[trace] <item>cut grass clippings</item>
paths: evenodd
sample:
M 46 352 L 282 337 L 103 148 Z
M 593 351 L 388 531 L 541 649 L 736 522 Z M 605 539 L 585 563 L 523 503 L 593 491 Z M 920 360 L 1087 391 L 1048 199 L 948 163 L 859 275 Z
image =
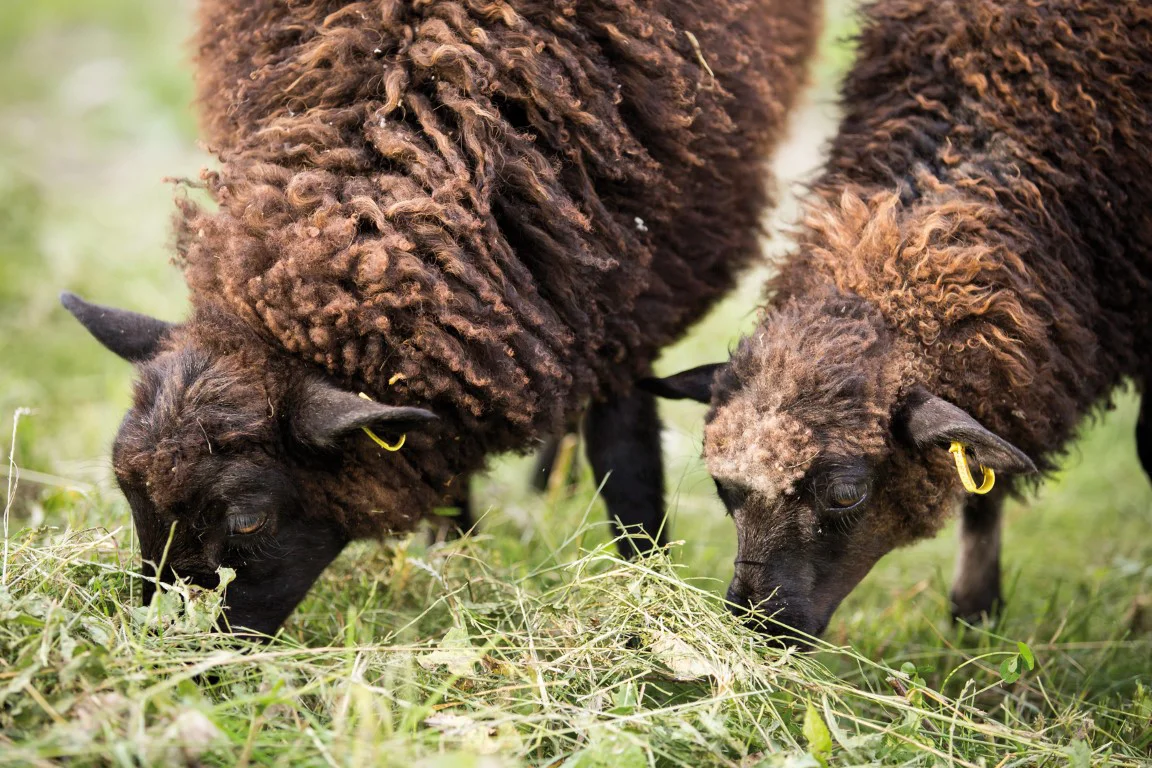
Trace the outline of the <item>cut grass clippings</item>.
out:
M 500 458 L 475 487 L 481 535 L 429 548 L 423 535 L 384 544 L 356 543 L 330 567 L 273 643 L 244 645 L 209 633 L 221 595 L 180 588 L 143 607 L 129 509 L 112 486 L 106 450 L 130 397 L 130 368 L 87 337 L 57 302 L 61 289 L 175 321 L 185 311 L 186 293 L 170 258 L 171 177 L 194 177 L 211 159 L 196 148 L 191 64 L 185 60 L 196 0 L 41 0 L 0 3 L 0 432 L 6 452 L 0 464 L 6 532 L 0 570 L 0 765 L 457 766 L 826 766 L 887 765 L 1081 766 L 1152 765 L 1152 489 L 1135 459 L 1133 430 L 1140 404 L 1134 392 L 1119 393 L 1114 410 L 1088 422 L 1060 471 L 1038 494 L 1008 505 L 1004 544 L 1005 612 L 994 628 L 965 629 L 948 623 L 948 564 L 954 556 L 954 531 L 885 557 L 836 612 L 819 653 L 774 650 L 731 619 L 719 596 L 731 575 L 735 532 L 699 459 L 704 408 L 694 403 L 662 403 L 671 534 L 684 542 L 641 564 L 615 559 L 587 468 L 578 459 L 575 483 L 556 483 L 542 497 L 526 495 L 527 465 Z M 836 126 L 835 81 L 852 59 L 853 3 L 828 0 L 825 38 L 813 67 L 814 90 L 794 116 L 793 135 L 773 161 L 787 189 L 800 188 L 820 164 L 819 150 Z M 760 270 L 658 362 L 661 375 L 716 360 L 753 324 L 765 274 Z M 783 193 L 773 221 L 787 223 L 796 206 Z M 777 254 L 788 242 L 777 236 L 767 248 Z M 17 430 L 11 416 L 28 405 Z
M 620 561 L 609 546 L 579 552 L 575 537 L 535 566 L 504 562 L 485 536 L 422 549 L 411 538 L 380 547 L 366 546 L 324 578 L 332 616 L 304 646 L 292 638 L 251 645 L 208 633 L 220 604 L 220 594 L 182 586 L 158 595 L 151 606 L 137 606 L 131 596 L 138 575 L 125 531 L 25 529 L 10 541 L 0 606 L 0 764 L 177 764 L 410 765 L 422 761 L 468 764 L 469 756 L 492 755 L 492 764 L 589 766 L 814 765 L 874 763 L 916 765 L 1101 764 L 1146 765 L 1147 757 L 1116 738 L 1149 716 L 1150 700 L 1129 712 L 1113 711 L 1107 724 L 1057 716 L 1075 703 L 1053 699 L 1044 684 L 1044 651 L 1009 643 L 962 664 L 966 683 L 957 697 L 946 696 L 926 685 L 912 664 L 892 669 L 843 648 L 827 647 L 817 656 L 772 648 L 736 622 L 715 595 L 685 581 L 663 553 L 636 564 Z M 848 660 L 859 672 L 852 683 L 828 671 L 823 659 Z M 995 718 L 981 703 L 993 689 L 1005 712 L 1032 713 L 1031 717 Z

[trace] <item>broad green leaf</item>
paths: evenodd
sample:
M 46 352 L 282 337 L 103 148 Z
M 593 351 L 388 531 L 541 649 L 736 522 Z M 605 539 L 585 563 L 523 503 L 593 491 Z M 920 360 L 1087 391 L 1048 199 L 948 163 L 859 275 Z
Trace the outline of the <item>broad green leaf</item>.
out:
M 635 711 L 639 701 L 639 696 L 634 682 L 629 682 L 617 690 L 613 698 L 613 707 L 610 711 L 611 714 L 620 715 L 630 715 Z
M 827 696 L 822 700 L 824 720 L 835 742 L 843 748 L 851 751 L 850 742 L 850 737 L 840 728 L 834 713 L 829 704 Z
M 812 703 L 808 700 L 804 719 L 802 731 L 811 752 L 818 756 L 822 755 L 830 751 L 832 747 L 832 737 L 827 726 L 819 713 Z
M 1010 684 L 1015 682 L 1021 677 L 1021 673 L 1019 669 L 1020 663 L 1020 655 L 1013 655 L 1001 663 L 999 671 L 1004 682 Z
M 1023 642 L 1017 642 L 1017 646 L 1020 656 L 1023 660 L 1028 670 L 1035 670 L 1035 658 L 1033 652 L 1027 644 Z

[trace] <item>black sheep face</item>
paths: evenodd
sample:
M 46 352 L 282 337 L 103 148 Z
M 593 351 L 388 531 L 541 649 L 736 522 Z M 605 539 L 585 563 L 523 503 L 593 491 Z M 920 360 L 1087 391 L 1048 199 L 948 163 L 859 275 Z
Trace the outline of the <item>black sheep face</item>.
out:
M 835 294 L 822 299 L 791 302 L 765 317 L 756 332 L 741 343 L 728 363 L 703 367 L 642 384 L 657 395 L 711 403 L 704 434 L 704 456 L 721 498 L 736 524 L 738 547 L 728 601 L 757 628 L 803 645 L 823 632 L 836 608 L 880 559 L 891 550 L 935 533 L 959 500 L 960 488 L 945 449 L 958 440 L 974 452 L 979 463 L 1011 476 L 1036 470 L 1028 457 L 959 408 L 918 387 L 900 388 L 905 376 L 887 330 L 875 310 L 856 296 Z
M 219 567 L 234 568 L 237 577 L 227 588 L 224 619 L 227 630 L 273 635 L 350 538 L 343 521 L 329 509 L 309 509 L 307 489 L 319 473 L 340 471 L 340 438 L 367 427 L 384 435 L 411 430 L 436 418 L 420 408 L 389 406 L 360 398 L 304 371 L 271 389 L 266 371 L 253 371 L 251 362 L 232 356 L 212 356 L 180 336 L 179 327 L 133 313 L 96 306 L 66 294 L 62 302 L 103 345 L 139 367 L 133 405 L 125 418 L 113 446 L 113 465 L 119 485 L 130 504 L 144 562 L 146 604 L 154 593 L 156 577 L 169 584 L 175 575 L 204 587 L 217 587 Z

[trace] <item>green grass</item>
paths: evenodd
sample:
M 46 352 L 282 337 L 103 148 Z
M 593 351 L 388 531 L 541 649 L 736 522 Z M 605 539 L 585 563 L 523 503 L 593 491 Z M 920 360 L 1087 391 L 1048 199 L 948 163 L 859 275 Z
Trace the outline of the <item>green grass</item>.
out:
M 1035 497 L 1011 508 L 1005 546 L 1007 612 L 996 628 L 957 630 L 947 619 L 947 591 L 955 532 L 887 557 L 837 612 L 820 653 L 801 655 L 767 649 L 729 618 L 718 598 L 730 573 L 735 534 L 699 461 L 701 407 L 674 403 L 664 408 L 673 545 L 668 556 L 630 565 L 614 559 L 588 470 L 573 494 L 550 500 L 526 492 L 524 459 L 501 459 L 477 490 L 483 533 L 466 541 L 429 548 L 422 535 L 381 545 L 357 543 L 335 563 L 271 647 L 238 648 L 204 632 L 220 596 L 210 593 L 172 593 L 151 607 L 140 607 L 128 508 L 109 483 L 106 448 L 127 402 L 130 369 L 92 344 L 56 304 L 61 288 L 169 318 L 179 318 L 185 301 L 180 277 L 167 263 L 171 191 L 162 178 L 195 174 L 203 162 L 188 109 L 190 77 L 179 45 L 189 26 L 188 4 L 131 0 L 55 0 L 0 5 L 0 429 L 6 459 L 12 434 L 22 482 L 5 499 L 9 530 L 0 573 L 0 764 L 150 765 L 203 764 L 500 766 L 907 765 L 1148 765 L 1152 748 L 1152 492 L 1134 457 L 1135 395 L 1120 392 L 1116 409 L 1087 424 L 1063 471 Z M 758 291 L 755 276 L 690 337 L 665 354 L 662 372 L 716 359 L 749 324 Z M 828 80 L 849 61 L 844 49 L 829 45 L 818 67 L 817 102 L 828 100 Z M 852 29 L 835 2 L 830 40 Z M 1010 663 L 1024 673 L 1015 683 L 1003 679 Z M 807 170 L 791 149 L 784 165 Z M 1020 643 L 1036 658 L 1029 670 Z M 823 106 L 804 119 L 820 123 Z

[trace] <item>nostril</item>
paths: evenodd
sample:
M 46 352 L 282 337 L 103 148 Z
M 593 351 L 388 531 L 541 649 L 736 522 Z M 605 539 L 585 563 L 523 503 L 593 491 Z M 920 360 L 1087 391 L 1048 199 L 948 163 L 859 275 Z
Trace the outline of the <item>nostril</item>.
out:
M 803 640 L 796 641 L 806 623 L 801 612 L 794 610 L 789 601 L 774 594 L 769 597 L 760 597 L 735 580 L 727 591 L 726 596 L 729 610 L 743 621 L 745 625 L 757 632 L 763 634 L 769 643 L 775 645 L 804 645 Z

